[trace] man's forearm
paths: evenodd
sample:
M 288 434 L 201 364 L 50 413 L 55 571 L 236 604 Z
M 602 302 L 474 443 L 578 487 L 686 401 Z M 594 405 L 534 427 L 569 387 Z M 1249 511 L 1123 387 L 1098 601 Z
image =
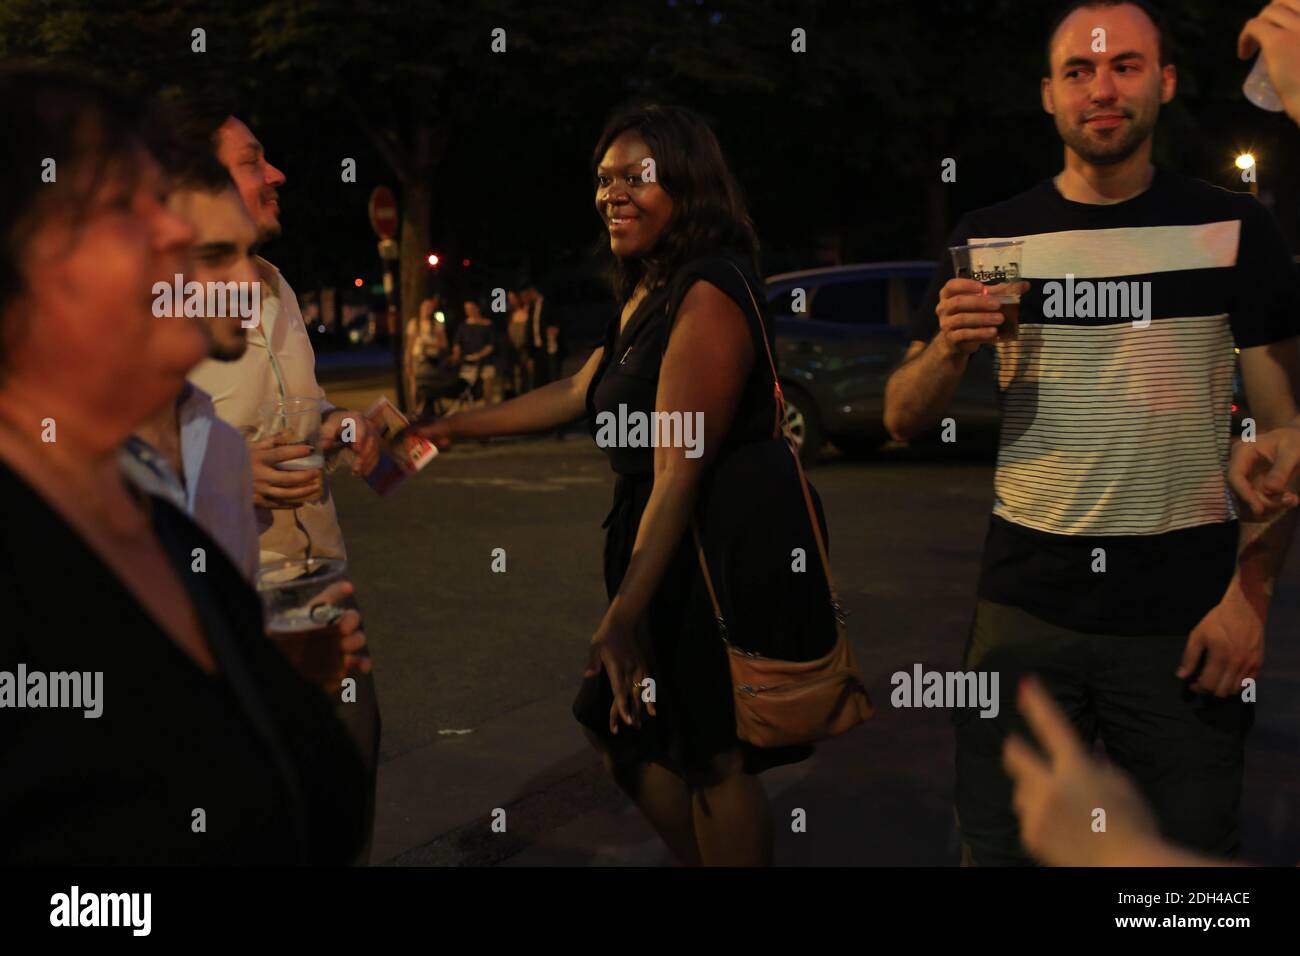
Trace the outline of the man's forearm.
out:
M 968 354 L 946 349 L 937 336 L 923 349 L 895 370 L 886 384 L 884 422 L 891 436 L 899 441 L 911 438 L 935 424 L 949 407 L 969 360 Z
M 1290 509 L 1266 521 L 1240 521 L 1240 527 L 1236 569 L 1231 586 L 1238 588 L 1261 618 L 1265 617 L 1272 598 L 1274 583 L 1290 547 L 1299 515 L 1296 509 Z

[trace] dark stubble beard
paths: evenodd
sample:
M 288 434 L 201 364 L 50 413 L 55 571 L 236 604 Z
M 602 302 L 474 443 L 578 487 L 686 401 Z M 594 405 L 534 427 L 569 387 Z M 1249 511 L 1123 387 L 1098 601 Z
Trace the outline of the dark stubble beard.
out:
M 221 343 L 214 338 L 210 336 L 208 357 L 219 362 L 233 362 L 242 357 L 246 352 L 248 345 L 246 336 L 241 336 L 233 342 Z
M 1082 122 L 1077 125 L 1068 126 L 1058 121 L 1058 130 L 1065 144 L 1089 164 L 1101 166 L 1118 164 L 1132 156 L 1154 131 L 1159 110 L 1152 110 L 1144 116 L 1134 114 L 1132 110 L 1123 110 L 1124 114 L 1128 119 L 1127 131 L 1120 137 L 1104 142 L 1091 138 Z

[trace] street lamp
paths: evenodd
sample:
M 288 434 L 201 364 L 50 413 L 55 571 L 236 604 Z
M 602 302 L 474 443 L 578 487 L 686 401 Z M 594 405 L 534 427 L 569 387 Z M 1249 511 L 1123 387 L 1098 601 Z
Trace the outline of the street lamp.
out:
M 1236 168 L 1241 171 L 1242 180 L 1250 185 L 1251 196 L 1258 197 L 1257 165 L 1255 156 L 1250 152 L 1242 152 L 1236 157 L 1235 164 Z

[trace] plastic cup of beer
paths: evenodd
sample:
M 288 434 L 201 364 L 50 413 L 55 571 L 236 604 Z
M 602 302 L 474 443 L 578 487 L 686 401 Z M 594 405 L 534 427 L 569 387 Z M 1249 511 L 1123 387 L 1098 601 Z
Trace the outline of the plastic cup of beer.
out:
M 997 242 L 979 243 L 950 247 L 956 277 L 976 280 L 985 286 L 985 294 L 995 297 L 1000 304 L 1004 321 L 998 328 L 998 341 L 1012 341 L 1018 336 L 1020 294 L 1014 290 L 1023 273 L 1024 240 L 1007 240 Z
M 346 674 L 341 640 L 335 625 L 347 608 L 343 606 L 346 563 L 339 558 L 309 558 L 277 562 L 264 566 L 257 573 L 256 586 L 263 603 L 266 630 L 299 673 L 329 693 L 337 692 Z
M 1270 112 L 1282 112 L 1286 108 L 1271 81 L 1262 53 L 1257 57 L 1253 66 L 1243 85 L 1243 93 L 1250 102 L 1257 107 Z
M 301 444 L 310 446 L 310 452 L 306 455 L 277 463 L 278 469 L 298 471 L 323 468 L 324 458 L 320 448 L 321 412 L 321 400 L 316 398 L 287 398 L 281 401 L 267 403 L 261 407 L 262 425 L 259 435 L 262 440 L 269 439 L 277 445 Z

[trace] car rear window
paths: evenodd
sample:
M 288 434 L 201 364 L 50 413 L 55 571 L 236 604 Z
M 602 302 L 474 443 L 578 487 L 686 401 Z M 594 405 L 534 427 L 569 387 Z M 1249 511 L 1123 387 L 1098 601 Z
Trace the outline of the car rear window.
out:
M 809 313 L 811 318 L 817 321 L 841 324 L 888 324 L 889 278 L 879 278 L 834 282 L 819 287 L 811 291 L 809 302 Z

